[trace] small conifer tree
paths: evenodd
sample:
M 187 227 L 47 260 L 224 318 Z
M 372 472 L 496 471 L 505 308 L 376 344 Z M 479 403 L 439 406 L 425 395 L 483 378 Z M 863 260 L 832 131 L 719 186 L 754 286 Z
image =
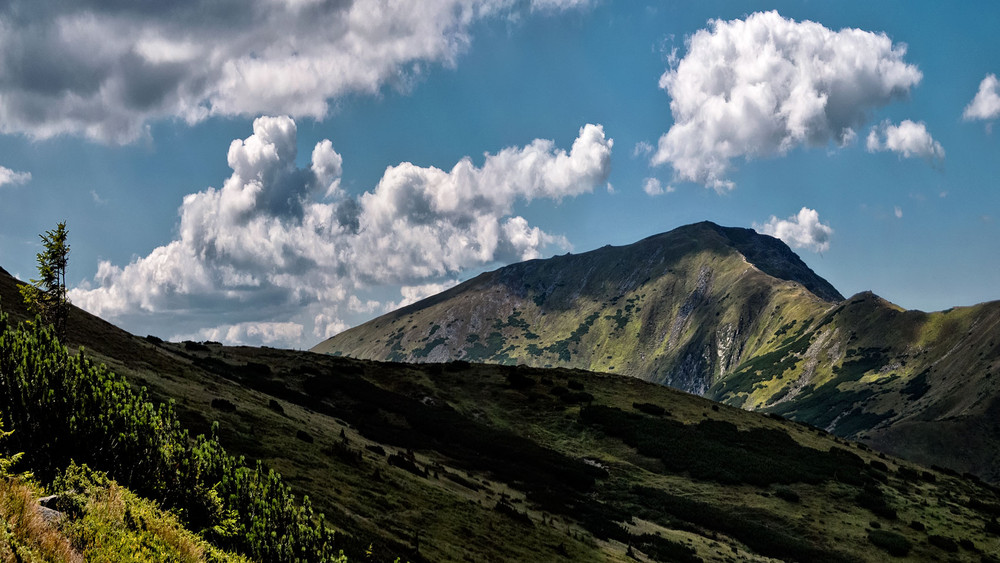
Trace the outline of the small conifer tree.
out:
M 66 274 L 67 258 L 70 247 L 67 242 L 66 222 L 62 221 L 55 228 L 40 236 L 45 250 L 36 255 L 38 264 L 38 279 L 32 279 L 30 284 L 22 284 L 19 289 L 30 312 L 40 316 L 43 322 L 52 326 L 58 338 L 63 339 L 65 335 L 68 312 L 68 303 L 66 285 Z

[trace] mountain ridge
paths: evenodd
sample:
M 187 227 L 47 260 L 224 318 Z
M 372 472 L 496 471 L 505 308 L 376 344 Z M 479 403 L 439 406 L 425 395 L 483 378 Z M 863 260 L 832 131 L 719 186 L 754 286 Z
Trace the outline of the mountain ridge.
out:
M 747 335 L 754 330 L 760 312 L 767 303 L 798 301 L 816 314 L 844 298 L 831 285 L 813 272 L 780 240 L 745 229 L 721 227 L 711 222 L 701 222 L 642 239 L 634 244 L 513 264 L 484 274 L 430 298 L 344 332 L 313 348 L 316 352 L 338 352 L 362 358 L 413 361 L 444 359 L 505 361 L 513 355 L 477 342 L 452 342 L 436 353 L 433 347 L 406 354 L 391 345 L 387 354 L 371 344 L 355 349 L 338 345 L 353 334 L 432 308 L 467 292 L 498 292 L 513 301 L 504 305 L 486 297 L 500 317 L 522 310 L 521 319 L 502 318 L 500 324 L 521 326 L 529 319 L 534 326 L 544 326 L 554 342 L 564 341 L 599 348 L 604 359 L 624 355 L 612 349 L 617 334 L 628 328 L 646 332 L 632 351 L 651 360 L 616 366 L 597 357 L 568 365 L 566 344 L 552 344 L 546 352 L 522 340 L 518 359 L 531 366 L 564 365 L 586 369 L 629 374 L 691 390 L 706 389 L 715 378 L 740 362 L 746 342 L 709 343 L 720 330 L 698 329 L 718 321 L 725 340 Z M 469 323 L 473 333 L 484 306 L 480 303 L 463 311 L 452 306 L 447 323 Z M 543 316 L 582 308 L 588 311 L 571 326 L 547 326 Z M 723 350 L 719 359 L 699 361 L 697 349 L 708 346 Z M 721 303 L 735 294 L 741 302 L 728 319 Z M 649 299 L 652 292 L 685 296 L 665 304 L 663 299 Z M 500 335 L 532 340 L 539 331 L 516 335 L 500 329 Z M 698 318 L 697 312 L 709 303 L 716 318 Z M 445 344 L 439 334 L 425 334 L 429 341 Z M 609 325 L 602 309 L 609 309 L 614 321 Z M 468 338 L 468 331 L 458 331 L 457 338 Z M 672 320 L 667 326 L 659 326 L 667 316 Z M 650 303 L 643 316 L 641 302 Z M 483 341 L 493 335 L 489 332 L 478 337 Z

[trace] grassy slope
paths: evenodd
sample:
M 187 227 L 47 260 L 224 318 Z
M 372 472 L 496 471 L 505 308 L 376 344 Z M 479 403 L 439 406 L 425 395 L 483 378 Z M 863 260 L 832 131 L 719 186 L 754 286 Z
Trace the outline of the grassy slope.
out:
M 0 561 L 44 561 L 74 563 L 90 561 L 183 562 L 218 562 L 249 563 L 245 558 L 219 550 L 183 527 L 174 515 L 161 510 L 151 501 L 138 497 L 127 489 L 98 476 L 75 480 L 74 485 L 87 484 L 86 488 L 68 494 L 60 489 L 62 510 L 73 508 L 72 512 L 64 512 L 58 521 L 47 520 L 37 502 L 43 493 L 32 482 L 9 477 L 0 480 Z
M 994 373 L 1000 365 L 1000 303 L 996 302 L 932 313 L 903 310 L 868 292 L 850 298 L 794 339 L 794 343 L 770 357 L 757 358 L 738 367 L 727 380 L 711 388 L 708 395 L 717 400 L 785 415 L 868 443 L 886 451 L 925 463 L 944 465 L 975 474 L 994 482 L 1000 480 L 1000 430 L 992 421 L 1000 410 Z
M 899 472 L 910 464 L 892 460 L 806 427 L 744 411 L 631 378 L 580 372 L 461 364 L 429 365 L 382 364 L 277 350 L 208 346 L 208 350 L 185 350 L 181 345 L 164 344 L 163 348 L 213 364 L 217 372 L 246 389 L 265 389 L 276 395 L 286 414 L 276 423 L 262 396 L 219 393 L 236 405 L 236 412 L 216 412 L 233 444 L 258 453 L 310 495 L 316 505 L 346 515 L 341 525 L 350 531 L 366 524 L 413 548 L 420 531 L 419 553 L 431 560 L 489 559 L 508 560 L 561 559 L 560 545 L 569 560 L 626 560 L 627 544 L 601 537 L 582 509 L 595 507 L 612 522 L 626 522 L 635 537 L 647 532 L 692 548 L 705 560 L 783 555 L 751 543 L 761 534 L 791 535 L 809 549 L 845 560 L 882 560 L 885 553 L 874 550 L 867 536 L 874 527 L 897 532 L 913 543 L 912 560 L 929 560 L 944 554 L 926 541 L 930 533 L 971 541 L 977 549 L 996 549 L 999 538 L 985 532 L 990 509 L 969 505 L 972 497 L 998 509 L 996 493 L 970 481 L 932 471 L 934 482 Z M 805 448 L 797 454 L 809 459 L 835 447 L 847 449 L 867 463 L 883 461 L 890 471 L 864 470 L 865 479 L 884 479 L 879 486 L 899 515 L 889 520 L 860 505 L 863 484 L 842 482 L 843 475 L 808 483 L 753 485 L 691 477 L 700 470 L 676 470 L 630 446 L 604 426 L 587 423 L 582 414 L 586 406 L 564 401 L 554 388 L 593 395 L 593 404 L 620 409 L 631 422 L 674 421 L 691 428 L 705 420 L 730 422 L 741 430 L 764 429 L 788 436 Z M 388 464 L 388 456 L 409 451 L 420 475 Z M 719 461 L 720 465 L 743 467 L 753 448 L 749 446 Z M 764 527 L 747 531 L 718 518 L 725 513 Z M 664 505 L 646 504 L 634 494 L 636 486 L 646 487 L 643 499 L 659 493 L 667 498 Z M 637 412 L 634 403 L 659 404 L 668 414 L 653 416 Z M 718 446 L 713 437 L 697 441 L 698 455 L 711 456 Z M 791 489 L 802 501 L 793 503 L 775 495 L 779 488 Z M 955 560 L 979 560 L 979 552 L 962 550 Z M 906 526 L 916 520 L 931 531 L 917 531 Z M 608 470 L 590 472 L 584 458 Z M 515 515 L 497 510 L 506 498 Z M 597 477 L 591 486 L 580 475 Z M 304 431 L 313 441 L 295 438 Z
M 944 553 L 927 541 L 931 533 L 971 542 L 976 550 L 996 550 L 999 537 L 985 530 L 1000 502 L 995 492 L 971 481 L 933 471 L 919 479 L 922 469 L 899 472 L 907 463 L 883 459 L 860 447 L 803 426 L 711 403 L 707 400 L 633 378 L 568 371 L 461 364 L 431 365 L 384 364 L 281 350 L 147 342 L 75 313 L 71 334 L 93 335 L 87 346 L 159 397 L 176 399 L 188 425 L 203 428 L 218 419 L 226 446 L 278 469 L 338 527 L 354 536 L 361 551 L 371 542 L 380 561 L 400 554 L 410 560 L 629 560 L 627 537 L 641 560 L 697 556 L 707 560 L 828 557 L 834 560 L 881 560 L 884 556 L 868 538 L 873 529 L 893 530 L 911 544 L 910 560 L 930 560 Z M 752 485 L 705 473 L 705 467 L 677 467 L 673 456 L 657 457 L 656 444 L 634 445 L 624 432 L 663 427 L 684 437 L 701 459 L 725 456 L 712 466 L 751 470 L 759 444 L 725 442 L 747 434 L 705 434 L 697 424 L 705 421 L 729 422 L 744 432 L 755 428 L 791 438 L 788 448 L 797 460 L 827 459 L 832 446 L 848 450 L 869 466 L 859 467 L 848 456 L 834 477 Z M 860 505 L 865 480 L 875 484 L 898 514 L 896 520 Z M 587 407 L 576 400 L 607 408 L 619 418 L 614 428 L 583 415 Z M 660 416 L 636 412 L 635 403 L 656 404 L 667 411 Z M 963 549 L 953 556 L 957 560 L 979 561 L 980 552 Z M 906 526 L 913 520 L 926 524 L 923 532 Z M 889 471 L 870 467 L 881 460 Z
M 383 364 L 281 350 L 148 342 L 96 324 L 93 330 L 105 340 L 87 345 L 158 396 L 176 398 L 189 425 L 204 427 L 218 419 L 226 446 L 278 469 L 341 529 L 356 537 L 362 550 L 371 542 L 379 560 L 401 555 L 411 560 L 631 560 L 622 538 L 629 537 L 639 560 L 689 557 L 692 551 L 703 560 L 795 558 L 881 561 L 885 555 L 868 540 L 873 530 L 893 531 L 911 544 L 910 560 L 932 560 L 946 553 L 927 542 L 931 534 L 972 542 L 976 551 L 961 548 L 952 558 L 978 562 L 981 551 L 992 552 L 1000 540 L 986 529 L 1000 503 L 995 492 L 974 482 L 935 471 L 916 477 L 925 470 L 892 460 L 807 427 L 743 411 L 632 378 L 579 372 L 462 364 L 430 365 Z M 754 485 L 705 473 L 706 467 L 677 467 L 673 456 L 657 457 L 656 444 L 633 446 L 625 434 L 646 426 L 686 432 L 699 460 L 725 456 L 711 465 L 750 471 L 760 444 L 749 442 L 726 446 L 726 435 L 699 431 L 705 420 L 730 423 L 744 432 L 754 429 L 792 438 L 787 448 L 800 460 L 827 459 L 832 446 L 852 452 L 867 466 L 856 466 L 849 456 L 835 475 Z M 863 505 L 865 481 L 883 494 L 898 515 L 894 520 Z M 624 428 L 588 419 L 586 404 L 607 408 Z M 636 412 L 635 403 L 656 404 L 667 411 L 660 416 Z M 76 317 L 78 334 L 91 334 L 88 317 Z M 927 530 L 909 528 L 911 520 L 923 523 Z M 882 461 L 888 472 L 870 465 Z

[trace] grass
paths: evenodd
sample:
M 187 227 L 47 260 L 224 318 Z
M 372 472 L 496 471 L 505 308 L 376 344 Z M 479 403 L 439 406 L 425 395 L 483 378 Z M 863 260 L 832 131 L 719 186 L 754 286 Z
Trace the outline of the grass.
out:
M 70 539 L 53 524 L 43 517 L 37 503 L 38 496 L 26 483 L 14 478 L 0 479 L 0 519 L 3 523 L 0 539 L 0 561 L 46 561 L 76 563 L 84 561 L 83 554 L 74 548 Z
M 59 493 L 55 503 L 61 514 L 58 521 L 46 519 L 38 502 L 39 494 L 37 485 L 15 477 L 0 478 L 0 519 L 3 523 L 0 534 L 0 561 L 49 561 L 63 563 L 81 563 L 85 561 L 118 562 L 187 562 L 248 563 L 247 559 L 215 548 L 182 526 L 174 515 L 159 509 L 155 503 L 140 497 L 100 474 L 91 472 L 84 467 L 71 466 L 56 486 Z

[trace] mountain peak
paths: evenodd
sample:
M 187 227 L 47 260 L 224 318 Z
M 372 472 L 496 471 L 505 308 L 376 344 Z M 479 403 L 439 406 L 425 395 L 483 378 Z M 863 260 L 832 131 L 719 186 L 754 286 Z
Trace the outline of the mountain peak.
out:
M 661 243 L 669 240 L 675 242 L 679 239 L 689 239 L 698 249 L 720 244 L 733 249 L 740 253 L 748 262 L 764 273 L 776 278 L 799 283 L 819 298 L 832 303 L 843 301 L 845 297 L 830 283 L 818 275 L 804 263 L 800 257 L 780 239 L 746 228 L 721 226 L 709 220 L 682 226 L 667 232 L 648 237 L 635 244 Z
M 745 228 L 723 227 L 708 223 L 729 240 L 734 248 L 738 251 L 752 264 L 765 273 L 774 277 L 800 283 L 815 295 L 829 302 L 839 302 L 844 300 L 844 296 L 826 280 L 819 276 L 803 262 L 799 256 L 780 239 Z

